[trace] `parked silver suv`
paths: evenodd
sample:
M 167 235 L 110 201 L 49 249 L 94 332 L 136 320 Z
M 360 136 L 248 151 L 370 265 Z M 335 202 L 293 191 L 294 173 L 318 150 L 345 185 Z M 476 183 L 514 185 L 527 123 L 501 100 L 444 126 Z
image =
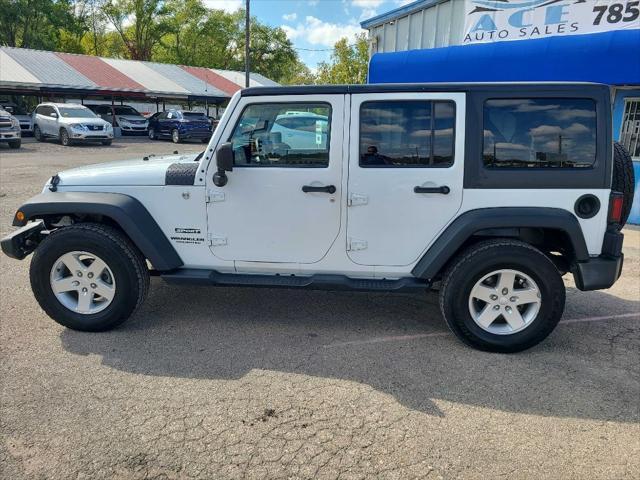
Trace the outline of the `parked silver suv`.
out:
M 16 149 L 21 147 L 21 131 L 19 121 L 8 112 L 1 107 L 0 108 L 0 143 L 7 142 L 10 148 Z
M 100 142 L 104 145 L 111 145 L 114 135 L 112 125 L 100 118 L 88 108 L 80 104 L 54 103 L 41 103 L 36 109 L 34 115 L 34 135 L 37 141 L 42 141 L 46 138 L 57 138 L 63 146 L 68 146 L 78 142 Z

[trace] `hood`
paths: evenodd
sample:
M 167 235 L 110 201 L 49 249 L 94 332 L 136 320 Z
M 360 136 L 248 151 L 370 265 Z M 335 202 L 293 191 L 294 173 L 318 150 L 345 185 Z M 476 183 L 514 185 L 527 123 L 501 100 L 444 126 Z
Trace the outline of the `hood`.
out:
M 125 120 L 128 121 L 134 120 L 135 121 L 148 121 L 143 116 L 139 115 L 116 115 L 117 118 L 120 118 Z
M 71 186 L 165 186 L 166 172 L 170 165 L 178 163 L 197 164 L 194 160 L 197 154 L 188 155 L 149 156 L 148 160 L 138 159 L 97 164 L 71 169 L 58 173 L 59 179 L 58 187 L 63 188 Z
M 97 125 L 104 125 L 110 123 L 100 118 L 91 118 L 81 117 L 77 118 L 73 117 L 62 117 L 62 120 L 67 124 L 78 123 L 76 124 Z

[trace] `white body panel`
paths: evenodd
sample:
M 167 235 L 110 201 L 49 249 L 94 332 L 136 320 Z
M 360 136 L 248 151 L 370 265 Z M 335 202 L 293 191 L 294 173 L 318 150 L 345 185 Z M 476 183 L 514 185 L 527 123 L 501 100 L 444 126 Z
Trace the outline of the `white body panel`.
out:
M 145 157 L 149 160 L 140 159 L 111 162 L 74 168 L 60 173 L 60 187 L 73 186 L 113 186 L 117 185 L 146 186 L 164 186 L 166 171 L 170 164 L 182 162 L 192 162 L 196 155 L 174 155 L 155 157 Z
M 349 257 L 356 263 L 366 265 L 389 265 L 406 266 L 416 262 L 425 245 L 431 242 L 438 232 L 454 218 L 461 205 L 463 195 L 462 186 L 464 163 L 464 135 L 457 135 L 454 151 L 455 155 L 453 165 L 445 168 L 363 168 L 359 166 L 360 154 L 360 124 L 359 117 L 361 106 L 364 102 L 380 100 L 388 101 L 399 100 L 450 100 L 456 103 L 456 133 L 464 130 L 465 94 L 404 93 L 400 94 L 367 94 L 351 95 L 351 130 L 349 152 L 349 173 L 348 196 L 355 196 L 348 210 L 347 225 L 348 242 L 366 242 L 358 245 L 365 248 L 349 251 Z M 450 194 L 414 194 L 415 186 L 432 187 L 446 186 L 450 188 Z M 357 205 L 358 200 L 367 204 Z
M 343 133 L 344 95 L 315 96 L 306 95 L 304 102 L 325 102 L 331 105 L 333 119 L 328 168 L 235 167 L 226 186 L 219 188 L 212 183 L 207 186 L 212 193 L 223 194 L 223 200 L 210 203 L 208 208 L 209 230 L 218 240 L 212 247 L 213 254 L 224 260 L 267 262 L 281 262 L 307 264 L 318 262 L 325 256 L 337 237 L 342 219 L 340 213 L 343 196 L 341 184 L 343 165 L 342 155 Z M 292 102 L 290 97 L 261 97 L 257 98 L 242 98 L 223 129 L 223 138 L 229 138 L 245 106 L 251 103 Z M 301 190 L 304 185 L 323 186 L 333 185 L 337 188 L 335 194 L 317 193 L 305 193 Z M 211 181 L 212 175 L 207 175 L 207 180 Z

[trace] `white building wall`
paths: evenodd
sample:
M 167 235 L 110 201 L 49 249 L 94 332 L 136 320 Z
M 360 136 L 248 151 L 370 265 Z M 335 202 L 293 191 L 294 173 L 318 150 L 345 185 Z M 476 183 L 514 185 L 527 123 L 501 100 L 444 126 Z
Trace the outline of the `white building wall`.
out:
M 423 8 L 373 26 L 369 28 L 369 38 L 371 49 L 371 54 L 416 49 L 427 49 L 461 44 L 463 38 L 465 6 L 465 0 L 444 0 L 439 2 L 428 4 Z

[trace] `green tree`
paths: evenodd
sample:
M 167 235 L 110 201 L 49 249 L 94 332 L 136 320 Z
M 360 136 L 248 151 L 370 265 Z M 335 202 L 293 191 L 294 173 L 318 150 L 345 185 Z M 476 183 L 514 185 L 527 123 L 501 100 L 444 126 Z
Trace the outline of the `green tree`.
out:
M 169 0 L 165 3 L 168 13 L 166 21 L 168 28 L 154 54 L 154 59 L 164 62 L 233 70 L 243 70 L 245 39 L 244 29 L 245 15 L 243 10 L 230 13 L 220 10 L 206 8 L 200 0 Z M 292 44 L 282 29 L 263 24 L 255 17 L 251 18 L 251 52 L 250 57 L 251 71 L 262 74 L 278 82 L 301 75 L 304 69 Z
M 0 44 L 8 46 L 28 48 L 56 50 L 60 40 L 60 34 L 63 29 L 75 29 L 77 24 L 74 12 L 74 5 L 71 0 L 0 0 Z
M 127 57 L 136 60 L 151 60 L 154 48 L 158 45 L 162 37 L 169 29 L 167 21 L 168 10 L 163 0 L 109 0 L 104 7 L 104 13 L 119 35 L 126 49 Z
M 335 44 L 331 58 L 329 62 L 323 62 L 319 63 L 316 81 L 321 84 L 360 84 L 365 83 L 368 69 L 368 62 L 369 58 L 366 34 L 362 33 L 356 37 L 355 43 L 350 45 L 347 39 L 343 38 Z

